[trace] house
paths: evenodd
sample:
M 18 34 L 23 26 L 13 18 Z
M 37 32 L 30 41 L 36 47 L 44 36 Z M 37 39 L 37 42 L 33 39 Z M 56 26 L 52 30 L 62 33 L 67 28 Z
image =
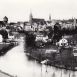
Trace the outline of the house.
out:
M 8 32 L 6 31 L 7 30 L 2 28 L 0 31 L 0 33 L 2 36 L 3 40 L 8 39 Z
M 9 32 L 8 35 L 8 39 L 14 39 L 14 36 L 12 32 Z
M 69 22 L 65 23 L 63 23 L 62 26 L 62 30 L 63 28 L 68 29 L 73 29 L 74 28 L 73 23 Z
M 51 26 L 51 21 L 46 21 L 47 26 Z
M 77 47 L 74 47 L 73 50 L 73 54 L 75 58 L 75 59 L 77 63 Z
M 9 25 L 12 26 L 14 26 L 18 24 L 14 22 L 10 22 Z
M 62 22 L 62 30 L 63 28 L 70 29 L 75 29 L 77 26 L 77 19 L 73 18 L 75 19 L 64 20 L 60 21 Z
M 30 24 L 29 22 L 25 22 L 24 29 L 26 31 L 33 31 L 33 29 Z
M 3 38 L 1 34 L 0 35 L 0 43 L 4 42 L 3 41 Z
M 5 25 L 3 21 L 0 21 L 0 28 L 4 27 Z
M 62 39 L 61 38 L 57 44 L 60 46 L 68 46 L 68 42 L 67 39 L 63 38 Z
M 22 21 L 18 22 L 17 21 L 18 26 L 22 27 L 23 30 L 24 28 L 24 22 L 20 22 Z
M 0 28 L 5 27 L 6 27 L 8 20 L 9 19 L 5 16 L 3 19 L 3 21 L 0 21 Z

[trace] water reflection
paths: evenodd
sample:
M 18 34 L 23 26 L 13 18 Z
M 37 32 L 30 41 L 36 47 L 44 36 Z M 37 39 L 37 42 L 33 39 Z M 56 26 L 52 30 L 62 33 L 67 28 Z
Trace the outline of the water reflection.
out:
M 24 43 L 24 39 L 22 36 L 19 40 L 19 44 L 20 42 L 19 46 L 17 46 L 14 48 L 8 51 L 5 55 L 0 57 L 0 70 L 1 70 L 8 73 L 12 75 L 17 75 L 19 77 L 76 77 L 76 72 L 70 71 L 69 70 L 67 71 L 63 69 L 58 69 L 54 67 L 50 66 L 42 65 L 40 64 L 36 61 L 27 57 L 26 54 L 27 53 L 24 53 L 25 48 L 24 47 L 25 41 Z

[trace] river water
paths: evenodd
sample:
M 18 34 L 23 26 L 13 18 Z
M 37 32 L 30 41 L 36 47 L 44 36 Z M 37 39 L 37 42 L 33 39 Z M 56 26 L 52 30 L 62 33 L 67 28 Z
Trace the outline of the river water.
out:
M 29 60 L 27 57 L 25 51 L 24 53 L 25 49 L 24 45 L 25 41 L 24 43 L 24 38 L 22 35 L 22 37 L 18 39 L 19 43 L 19 45 L 13 48 L 7 52 L 4 56 L 0 56 L 0 70 L 1 70 L 11 75 L 19 77 L 77 77 L 77 72 L 69 71 L 71 70 L 66 71 L 66 70 L 53 67 L 52 66 L 40 65 L 37 61 L 33 60 Z

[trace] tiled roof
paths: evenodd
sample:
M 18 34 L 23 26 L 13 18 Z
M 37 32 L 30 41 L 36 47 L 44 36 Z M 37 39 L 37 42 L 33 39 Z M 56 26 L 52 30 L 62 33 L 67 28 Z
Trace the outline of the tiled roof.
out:
M 44 19 L 32 18 L 32 22 L 37 23 L 45 24 L 46 23 Z

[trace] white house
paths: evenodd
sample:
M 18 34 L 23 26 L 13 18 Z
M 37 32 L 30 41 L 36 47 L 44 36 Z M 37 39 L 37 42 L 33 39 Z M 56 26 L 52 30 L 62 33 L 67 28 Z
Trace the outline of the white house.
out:
M 63 38 L 57 43 L 56 44 L 56 45 L 63 46 L 68 46 L 68 42 L 67 39 Z
M 3 40 L 1 33 L 0 36 L 0 43 L 4 41 Z

